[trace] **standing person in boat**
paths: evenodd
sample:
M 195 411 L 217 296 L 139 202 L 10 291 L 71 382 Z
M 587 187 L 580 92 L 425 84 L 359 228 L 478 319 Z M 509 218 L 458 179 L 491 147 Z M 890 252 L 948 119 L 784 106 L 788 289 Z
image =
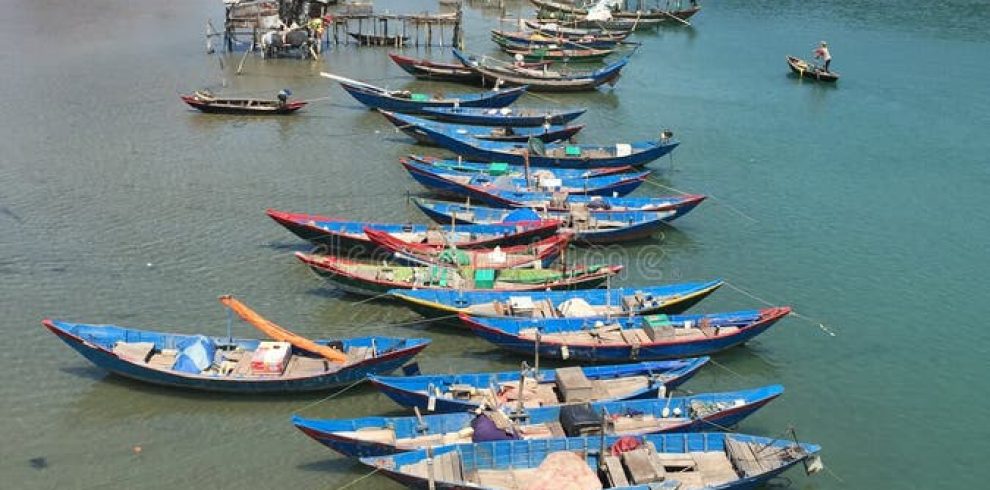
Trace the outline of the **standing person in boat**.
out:
M 830 67 L 831 57 L 827 42 L 823 40 L 820 43 L 819 47 L 814 50 L 813 54 L 815 59 L 821 59 L 824 63 L 824 71 L 829 73 Z

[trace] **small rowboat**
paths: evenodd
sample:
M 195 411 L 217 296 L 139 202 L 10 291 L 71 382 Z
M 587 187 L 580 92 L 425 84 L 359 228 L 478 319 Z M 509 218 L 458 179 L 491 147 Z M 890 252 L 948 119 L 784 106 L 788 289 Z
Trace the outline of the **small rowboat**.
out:
M 309 341 L 266 321 L 274 339 L 289 343 L 265 344 L 260 340 L 155 332 L 109 325 L 93 325 L 45 319 L 42 325 L 94 364 L 112 373 L 139 381 L 159 385 L 204 391 L 257 394 L 317 391 L 356 382 L 371 374 L 392 372 L 429 345 L 429 339 L 407 339 L 384 337 L 361 337 L 348 339 Z M 289 349 L 273 366 L 262 353 L 275 349 Z M 239 314 L 250 315 L 252 319 L 262 318 L 242 305 L 228 305 Z
M 370 108 L 409 113 L 417 113 L 428 107 L 487 107 L 498 108 L 510 105 L 525 93 L 526 87 L 519 87 L 473 94 L 446 95 L 437 93 L 433 95 L 403 91 L 387 90 L 383 88 L 328 73 L 322 71 L 321 76 L 338 81 L 344 90 L 357 100 Z
M 442 290 L 413 290 L 399 289 L 388 291 L 391 297 L 404 301 L 407 306 L 427 318 L 449 317 L 453 314 L 462 313 L 477 317 L 562 318 L 579 318 L 613 316 L 646 315 L 661 313 L 681 313 L 710 295 L 724 283 L 720 279 L 706 282 L 694 282 L 634 288 L 593 289 L 569 291 L 541 291 L 522 294 L 487 291 L 473 292 Z
M 192 95 L 180 95 L 181 99 L 187 104 L 192 107 L 206 113 L 244 115 L 283 115 L 292 114 L 307 105 L 306 101 L 288 100 L 284 102 L 279 100 L 236 98 L 219 98 L 201 92 L 197 92 Z
M 600 317 L 576 319 L 560 318 L 543 319 L 501 318 L 476 318 L 461 313 L 460 319 L 473 331 L 484 339 L 502 348 L 520 353 L 533 354 L 538 343 L 541 357 L 587 361 L 618 361 L 664 359 L 710 354 L 742 344 L 764 332 L 792 310 L 788 307 L 775 307 L 765 309 L 703 315 L 643 316 L 609 319 Z
M 434 169 L 454 171 L 464 174 L 481 175 L 492 177 L 503 177 L 520 178 L 525 177 L 525 166 L 513 165 L 501 163 L 478 162 L 459 159 L 442 159 L 434 157 L 413 155 L 408 155 L 409 160 L 418 163 L 428 165 Z M 637 173 L 636 168 L 631 167 L 614 167 L 583 169 L 571 169 L 563 168 L 530 170 L 531 175 L 543 171 L 548 178 L 569 179 L 582 179 L 627 173 Z
M 448 225 L 398 224 L 345 221 L 319 215 L 286 212 L 270 209 L 265 212 L 276 222 L 301 238 L 323 247 L 329 252 L 351 257 L 382 256 L 391 255 L 389 251 L 381 249 L 370 241 L 364 230 L 370 228 L 388 233 L 396 238 L 427 245 L 440 249 L 453 245 L 461 249 L 488 248 L 530 243 L 556 234 L 561 222 L 553 221 L 519 222 L 515 223 L 452 227 Z
M 637 188 L 648 178 L 649 171 L 625 174 L 611 174 L 591 177 L 558 179 L 550 169 L 532 169 L 528 176 L 514 177 L 505 176 L 493 177 L 486 174 L 465 172 L 402 159 L 400 162 L 417 182 L 436 193 L 461 199 L 469 197 L 498 206 L 517 207 L 530 205 L 522 203 L 520 195 L 512 194 L 502 197 L 501 192 L 520 193 L 529 198 L 534 191 L 544 199 L 544 204 L 549 204 L 555 195 L 614 196 L 624 196 Z
M 574 289 L 595 287 L 605 282 L 607 278 L 620 272 L 623 266 L 598 265 L 548 269 L 477 269 L 434 266 L 411 266 L 385 265 L 376 261 L 359 261 L 335 256 L 311 254 L 296 252 L 295 256 L 318 275 L 345 292 L 367 296 L 379 296 L 393 289 L 450 289 L 465 290 L 528 291 Z
M 428 216 L 439 223 L 477 224 L 506 223 L 516 220 L 530 221 L 536 219 L 554 219 L 564 223 L 559 229 L 575 233 L 574 244 L 607 244 L 647 239 L 662 229 L 668 221 L 675 219 L 694 207 L 674 211 L 658 212 L 630 211 L 604 211 L 591 213 L 587 210 L 555 211 L 535 211 L 527 208 L 517 209 L 495 208 L 414 198 L 413 202 Z
M 370 239 L 378 246 L 392 251 L 398 261 L 415 265 L 432 265 L 462 267 L 470 267 L 476 269 L 502 269 L 539 266 L 540 267 L 550 267 L 559 257 L 570 241 L 572 235 L 565 233 L 559 234 L 531 244 L 506 247 L 497 247 L 493 249 L 470 249 L 462 250 L 455 247 L 438 249 L 431 246 L 401 240 L 387 233 L 374 230 L 369 228 L 364 231 Z
M 494 108 L 481 108 L 449 107 L 447 108 L 424 108 L 421 115 L 442 121 L 462 124 L 479 125 L 520 127 L 527 126 L 541 126 L 545 124 L 563 125 L 581 116 L 587 109 L 582 108 L 572 109 L 545 109 L 510 107 Z
M 841 77 L 837 72 L 827 71 L 823 67 L 792 56 L 786 56 L 786 61 L 792 72 L 801 78 L 807 78 L 825 82 L 835 82 Z
M 492 421 L 500 430 L 494 437 L 521 439 L 539 439 L 596 434 L 601 432 L 603 417 L 606 421 L 605 435 L 638 435 L 658 433 L 711 431 L 734 426 L 781 395 L 784 390 L 779 384 L 754 389 L 647 400 L 633 400 L 532 408 L 525 410 L 522 417 L 512 417 L 512 406 L 508 415 L 489 412 L 478 414 L 466 412 L 399 417 L 366 417 L 350 419 L 308 419 L 293 415 L 292 423 L 301 431 L 321 444 L 348 457 L 382 456 L 413 450 L 452 444 L 482 442 L 493 435 L 487 433 L 487 421 Z
M 693 5 L 685 9 L 667 10 L 656 8 L 650 9 L 643 11 L 636 11 L 620 10 L 611 12 L 613 19 L 642 20 L 647 20 L 661 22 L 669 22 L 677 24 L 685 24 L 685 21 L 696 14 L 701 10 L 701 6 L 697 5 Z M 553 11 L 579 15 L 588 15 L 589 10 L 572 4 L 557 2 L 550 0 L 531 0 L 532 3 L 544 11 Z
M 365 34 L 352 32 L 348 32 L 348 35 L 363 46 L 396 46 L 394 47 L 404 46 L 408 41 L 408 37 L 396 35 L 383 35 Z
M 467 135 L 480 140 L 511 142 L 526 142 L 533 138 L 551 143 L 570 139 L 583 129 L 583 125 L 564 126 L 514 127 L 506 126 L 502 127 L 462 125 L 451 123 L 443 123 L 406 115 L 401 115 L 387 111 L 379 111 L 382 115 L 400 130 L 422 144 L 435 145 L 427 133 L 419 128 L 424 125 L 441 125 L 460 134 Z
M 410 488 L 493 490 L 498 489 L 599 489 L 603 488 L 631 490 L 668 489 L 690 490 L 701 489 L 736 490 L 761 488 L 793 466 L 803 463 L 809 474 L 822 470 L 818 445 L 796 442 L 788 438 L 770 438 L 731 433 L 678 433 L 637 436 L 595 436 L 533 440 L 500 440 L 423 449 L 390 455 L 361 458 L 363 464 Z
M 661 389 L 669 391 L 686 381 L 700 370 L 710 359 L 703 357 L 699 358 L 629 364 L 562 368 L 526 373 L 521 392 L 524 407 L 529 408 L 580 403 L 648 398 L 656 398 Z M 369 376 L 371 383 L 400 406 L 432 412 L 458 412 L 475 409 L 484 404 L 489 408 L 499 409 L 504 405 L 514 408 L 518 405 L 522 372 L 518 371 L 408 376 L 397 377 L 383 376 Z M 579 385 L 590 390 L 568 389 Z

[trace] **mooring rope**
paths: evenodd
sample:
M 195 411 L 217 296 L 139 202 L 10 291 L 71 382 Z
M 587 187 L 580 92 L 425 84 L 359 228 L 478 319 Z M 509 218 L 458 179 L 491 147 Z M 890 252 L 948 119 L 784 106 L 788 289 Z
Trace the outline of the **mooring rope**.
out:
M 315 406 L 330 400 L 349 390 L 354 387 L 367 381 L 366 377 L 357 380 L 353 383 L 321 399 L 306 405 L 292 412 L 297 414 Z
M 382 467 L 376 467 L 375 469 L 368 473 L 344 485 L 337 488 L 337 490 L 342 490 L 347 488 L 373 475 L 382 469 Z
M 706 194 L 707 198 L 728 209 L 738 215 L 755 223 L 759 221 L 758 220 L 746 214 L 722 200 L 711 194 Z M 645 182 L 651 185 L 661 188 L 684 195 L 691 193 L 689 193 L 673 187 L 662 184 L 648 177 Z
M 823 321 L 806 316 L 792 309 L 790 314 L 794 317 L 802 319 L 816 326 L 825 333 L 834 338 L 837 334 L 823 323 Z M 724 281 L 724 284 L 742 294 L 767 306 L 777 306 L 776 304 L 755 295 L 735 285 L 728 281 Z

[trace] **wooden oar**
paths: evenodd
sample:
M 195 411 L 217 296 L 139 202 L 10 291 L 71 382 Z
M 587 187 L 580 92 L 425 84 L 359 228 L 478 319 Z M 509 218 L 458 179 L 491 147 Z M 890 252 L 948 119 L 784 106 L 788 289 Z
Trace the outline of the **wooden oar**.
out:
M 245 321 L 251 324 L 275 340 L 287 342 L 298 348 L 321 356 L 329 360 L 342 364 L 347 362 L 347 356 L 340 351 L 328 346 L 318 344 L 309 339 L 300 336 L 266 319 L 230 295 L 224 295 L 219 298 L 220 302 L 226 306 Z
M 667 11 L 662 11 L 665 15 L 687 26 L 692 26 L 692 24 L 686 20 L 682 19 L 671 13 Z

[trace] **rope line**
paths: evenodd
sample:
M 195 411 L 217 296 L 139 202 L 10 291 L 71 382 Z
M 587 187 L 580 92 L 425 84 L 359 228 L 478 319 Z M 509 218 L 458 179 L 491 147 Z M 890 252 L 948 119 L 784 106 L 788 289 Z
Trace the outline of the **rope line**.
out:
M 382 467 L 376 467 L 375 469 L 368 473 L 342 486 L 341 486 L 336 490 L 342 490 L 347 488 L 373 475 L 382 469 Z
M 827 335 L 834 337 L 837 335 L 834 331 L 825 325 L 823 321 L 806 316 L 792 309 L 790 314 L 795 317 L 806 321 L 816 326 Z M 742 294 L 767 306 L 776 306 L 776 304 L 768 301 L 749 292 L 726 280 L 724 284 Z
M 365 382 L 367 378 L 362 378 L 347 386 L 321 399 L 306 405 L 301 408 L 292 412 L 297 414 L 315 406 L 330 400 L 334 398 L 356 386 Z

